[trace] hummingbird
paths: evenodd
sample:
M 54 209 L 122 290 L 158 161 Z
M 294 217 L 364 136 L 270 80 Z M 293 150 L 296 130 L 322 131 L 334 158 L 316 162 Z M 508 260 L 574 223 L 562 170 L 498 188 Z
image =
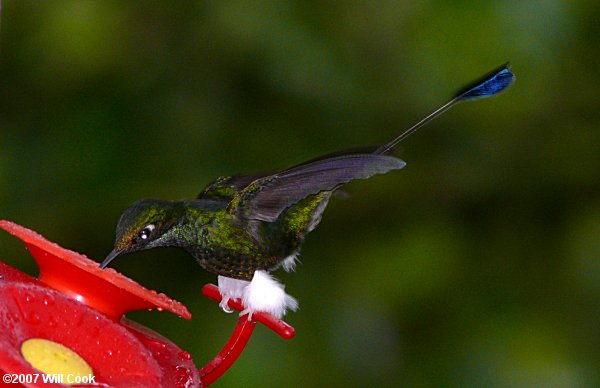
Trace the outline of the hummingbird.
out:
M 506 63 L 459 90 L 451 99 L 384 145 L 343 151 L 319 157 L 277 172 L 221 176 L 207 185 L 196 198 L 174 201 L 155 199 L 143 199 L 134 203 L 122 213 L 117 224 L 114 248 L 99 267 L 104 268 L 116 258 L 124 254 L 161 247 L 179 247 L 186 251 L 206 270 L 218 276 L 218 287 L 222 297 L 220 307 L 227 312 L 232 312 L 227 303 L 231 299 L 241 299 L 245 308 L 239 315 L 250 314 L 259 311 L 269 313 L 280 318 L 289 310 L 297 310 L 298 301 L 285 292 L 285 287 L 270 274 L 279 267 L 289 272 L 295 269 L 300 248 L 306 236 L 318 226 L 324 211 L 336 190 L 349 182 L 401 169 L 406 165 L 404 161 L 390 154 L 396 145 L 418 129 L 459 102 L 492 96 L 512 85 L 515 77 Z

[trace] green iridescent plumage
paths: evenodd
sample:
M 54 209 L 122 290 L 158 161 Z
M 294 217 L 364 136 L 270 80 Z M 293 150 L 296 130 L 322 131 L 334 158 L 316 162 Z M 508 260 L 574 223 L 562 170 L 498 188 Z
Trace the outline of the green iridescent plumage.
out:
M 177 246 L 189 252 L 203 268 L 216 274 L 236 279 L 251 280 L 256 270 L 271 270 L 281 265 L 285 259 L 297 253 L 306 235 L 316 227 L 333 190 L 342 184 L 355 179 L 367 178 L 372 175 L 404 167 L 404 162 L 394 157 L 383 155 L 349 154 L 310 162 L 278 173 L 247 176 L 222 177 L 209 184 L 195 200 L 167 201 L 147 199 L 136 202 L 122 214 L 117 227 L 117 237 L 114 250 L 104 262 L 103 267 L 117 256 L 125 253 L 165 246 Z M 290 177 L 300 177 L 297 187 L 290 194 L 290 188 L 294 184 Z

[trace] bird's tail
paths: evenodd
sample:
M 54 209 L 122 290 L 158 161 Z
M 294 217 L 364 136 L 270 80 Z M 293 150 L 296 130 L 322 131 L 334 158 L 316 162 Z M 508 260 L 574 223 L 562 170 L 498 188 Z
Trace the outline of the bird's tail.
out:
M 418 122 L 394 138 L 389 142 L 377 148 L 373 153 L 376 154 L 385 154 L 391 151 L 396 145 L 426 124 L 459 102 L 463 101 L 489 97 L 499 93 L 504 90 L 514 82 L 515 77 L 508 67 L 509 63 L 507 62 L 467 85 L 454 94 L 454 96 L 447 102 L 426 116 Z
M 282 212 L 310 196 L 323 192 L 333 192 L 343 185 L 357 179 L 366 179 L 377 174 L 382 174 L 405 167 L 405 162 L 393 156 L 387 154 L 401 141 L 431 120 L 461 101 L 492 96 L 507 88 L 514 81 L 514 76 L 508 68 L 508 64 L 504 64 L 459 91 L 446 103 L 386 144 L 376 148 L 346 151 L 317 158 L 274 174 L 265 176 L 254 181 L 242 190 L 231 201 L 226 211 L 234 213 L 245 219 L 273 222 L 279 218 Z M 305 227 L 318 223 L 323 207 L 316 207 L 322 200 L 325 204 L 329 196 L 321 198 L 316 196 L 297 209 L 305 209 L 294 215 L 299 219 L 303 218 L 305 222 L 301 223 L 294 218 L 291 222 L 297 222 Z

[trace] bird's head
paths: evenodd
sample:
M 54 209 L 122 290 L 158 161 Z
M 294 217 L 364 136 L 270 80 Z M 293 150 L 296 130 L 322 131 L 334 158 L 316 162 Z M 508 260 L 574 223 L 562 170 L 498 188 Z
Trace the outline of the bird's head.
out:
M 100 265 L 100 268 L 104 268 L 113 260 L 117 257 L 123 254 L 149 249 L 162 246 L 166 246 L 165 235 L 178 221 L 180 217 L 180 207 L 178 202 L 165 201 L 154 199 L 143 199 L 134 203 L 121 215 L 116 228 L 116 235 L 114 248 Z

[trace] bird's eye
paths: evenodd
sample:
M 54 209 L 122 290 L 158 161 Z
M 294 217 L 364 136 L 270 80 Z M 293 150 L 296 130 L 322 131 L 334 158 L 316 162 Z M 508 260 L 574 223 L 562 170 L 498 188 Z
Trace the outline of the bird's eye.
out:
M 155 225 L 153 224 L 149 224 L 140 231 L 138 235 L 140 239 L 145 240 L 147 240 L 152 232 L 155 228 Z

